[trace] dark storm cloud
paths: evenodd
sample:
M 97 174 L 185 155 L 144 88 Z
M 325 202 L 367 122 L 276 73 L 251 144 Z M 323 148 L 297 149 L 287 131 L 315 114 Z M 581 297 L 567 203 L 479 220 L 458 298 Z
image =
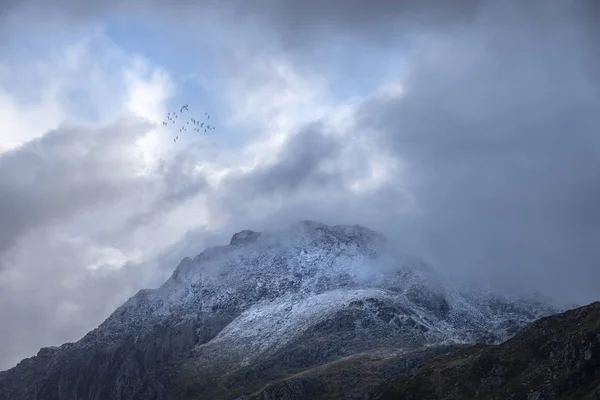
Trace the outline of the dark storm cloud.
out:
M 357 196 L 343 190 L 343 174 L 336 176 L 339 191 L 355 198 L 333 198 L 325 185 L 312 185 L 312 191 L 322 193 L 321 201 L 301 198 L 299 188 L 311 187 L 310 182 L 331 182 L 314 178 L 315 166 L 325 159 L 343 160 L 342 153 L 287 151 L 277 164 L 245 176 L 227 195 L 239 201 L 248 188 L 254 188 L 235 214 L 247 221 L 259 222 L 241 212 L 270 194 L 286 195 L 277 207 L 260 217 L 268 221 L 312 218 L 332 222 L 361 223 L 383 231 L 435 264 L 437 268 L 454 277 L 490 281 L 499 288 L 527 294 L 537 290 L 560 300 L 586 302 L 600 298 L 600 268 L 596 267 L 600 252 L 600 78 L 597 67 L 600 42 L 593 17 L 599 8 L 590 2 L 533 2 L 525 3 L 486 3 L 473 20 L 456 28 L 414 30 L 406 59 L 405 95 L 397 99 L 375 99 L 364 104 L 358 112 L 358 130 L 376 128 L 382 133 L 378 140 L 382 155 L 393 155 L 406 163 L 407 171 L 371 196 Z M 412 195 L 417 211 L 409 215 L 397 210 L 407 203 L 405 189 Z M 316 126 L 293 139 L 299 143 L 316 135 Z
M 382 41 L 394 40 L 397 34 L 422 27 L 441 27 L 458 23 L 466 23 L 476 16 L 482 2 L 475 0 L 444 1 L 438 0 L 422 0 L 418 1 L 402 0 L 397 1 L 383 0 L 333 0 L 327 1 L 311 0 L 300 2 L 289 0 L 260 0 L 256 1 L 232 3 L 231 7 L 235 16 L 242 20 L 250 16 L 258 19 L 263 25 L 274 29 L 285 46 L 298 47 L 309 46 L 331 35 L 351 35 L 354 40 L 359 39 Z
M 181 19 L 191 15 L 195 20 L 213 11 L 237 27 L 244 26 L 259 29 L 265 28 L 281 40 L 283 44 L 289 47 L 302 47 L 313 44 L 332 34 L 350 34 L 356 39 L 363 38 L 378 41 L 386 41 L 399 33 L 423 27 L 443 27 L 449 25 L 468 22 L 475 17 L 483 2 L 476 0 L 461 0 L 447 1 L 439 0 L 401 1 L 379 0 L 330 0 L 326 1 L 310 0 L 300 2 L 292 0 L 258 0 L 248 1 L 226 0 L 205 0 L 200 2 L 189 0 L 176 0 L 167 3 L 156 0 L 93 1 L 65 0 L 52 0 L 48 1 L 36 0 L 1 0 L 0 5 L 1 14 L 9 15 L 23 11 L 43 19 L 48 18 L 88 19 L 115 12 L 129 12 L 132 17 L 139 17 L 140 13 L 147 17 L 154 16 Z
M 198 160 L 197 156 L 192 152 L 184 150 L 175 156 L 169 163 L 161 165 L 158 171 L 160 179 L 156 182 L 160 186 L 158 192 L 150 205 L 147 209 L 134 210 L 134 215 L 128 218 L 120 229 L 121 236 L 125 236 L 130 232 L 139 227 L 150 223 L 156 220 L 156 218 L 167 214 L 177 206 L 193 198 L 209 187 L 205 176 L 194 171 Z
M 277 203 L 277 199 L 285 199 L 286 203 L 292 201 L 296 197 L 301 197 L 305 194 L 318 193 L 331 190 L 339 190 L 343 185 L 343 176 L 338 169 L 327 169 L 323 166 L 328 160 L 337 159 L 343 147 L 342 143 L 321 131 L 322 127 L 320 123 L 312 123 L 295 133 L 286 141 L 273 162 L 256 167 L 248 172 L 232 174 L 221 183 L 218 190 L 211 196 L 209 207 L 220 210 L 228 215 L 228 219 L 235 220 L 235 227 L 247 222 L 250 213 L 253 224 L 257 222 L 253 217 L 269 218 L 255 207 L 253 203 L 266 204 L 272 202 Z M 275 211 L 269 207 L 268 213 Z M 256 212 L 248 213 L 253 208 Z
M 264 15 L 269 21 L 294 29 L 308 28 L 310 25 L 335 24 L 359 27 L 363 24 L 371 25 L 376 21 L 384 21 L 402 15 L 413 16 L 428 21 L 434 21 L 440 17 L 439 23 L 447 20 L 451 16 L 474 15 L 482 2 L 474 0 L 457 0 L 453 1 L 431 0 L 424 0 L 417 2 L 406 0 L 395 1 L 383 0 L 332 0 L 326 1 L 310 0 L 300 3 L 289 0 L 256 0 L 245 2 L 239 2 L 235 0 L 218 1 L 214 0 L 207 0 L 200 2 L 188 0 L 176 0 L 163 7 L 180 7 L 188 5 L 211 6 L 222 4 L 248 14 Z M 1 0 L 0 5 L 0 10 L 7 12 L 19 8 L 38 8 L 43 7 L 59 9 L 69 9 L 81 14 L 97 12 L 100 10 L 113 8 L 120 4 L 124 7 L 139 7 L 152 3 L 161 3 L 155 0 L 136 0 L 97 2 L 90 0 L 55 0 L 51 1 L 33 0 Z
M 409 73 L 406 79 L 406 96 L 391 102 L 375 101 L 363 108 L 361 116 L 365 124 L 376 124 L 385 133 L 380 140 L 409 164 L 408 185 L 424 215 L 409 226 L 413 234 L 423 234 L 425 247 L 420 249 L 442 266 L 474 274 L 518 291 L 543 290 L 563 297 L 590 300 L 600 298 L 600 269 L 596 266 L 600 255 L 600 112 L 600 83 L 596 68 L 599 39 L 586 23 L 585 9 L 567 2 L 524 12 L 492 6 L 480 15 L 479 22 L 459 31 L 424 35 L 415 44 L 415 52 L 408 55 Z
M 123 174 L 129 167 L 126 157 L 121 157 L 121 146 L 133 137 L 143 132 L 148 127 L 122 122 L 93 132 L 75 128 L 60 128 L 32 141 L 13 151 L 0 155 L 0 219 L 2 227 L 0 231 L 0 256 L 16 242 L 20 236 L 35 228 L 70 216 L 85 208 L 113 200 L 129 190 L 134 190 L 140 183 L 131 178 L 131 174 Z
M 355 39 L 360 37 L 386 41 L 399 33 L 412 33 L 424 29 L 442 31 L 453 26 L 465 26 L 477 21 L 486 10 L 493 9 L 499 18 L 508 14 L 519 15 L 529 19 L 536 18 L 540 12 L 544 14 L 547 10 L 560 8 L 564 10 L 583 9 L 590 21 L 594 21 L 593 13 L 598 13 L 598 3 L 593 0 L 531 0 L 527 1 L 509 0 L 501 2 L 490 0 L 422 0 L 418 1 L 404 0 L 330 0 L 326 1 L 308 0 L 301 2 L 290 0 L 256 0 L 248 1 L 226 0 L 176 0 L 167 3 L 156 0 L 112 0 L 101 2 L 89 0 L 0 0 L 0 15 L 6 16 L 18 11 L 28 11 L 47 18 L 53 15 L 86 18 L 117 12 L 130 12 L 131 17 L 142 12 L 145 17 L 150 15 L 181 18 L 198 13 L 203 14 L 210 10 L 220 12 L 220 17 L 233 17 L 237 27 L 251 21 L 260 22 L 251 26 L 271 29 L 288 44 L 304 45 L 334 34 L 351 34 Z
M 96 129 L 61 127 L 29 142 L 17 149 L 0 155 L 0 219 L 2 228 L 0 232 L 0 267 L 3 254 L 23 236 L 32 230 L 72 217 L 80 211 L 108 205 L 117 205 L 121 200 L 137 196 L 143 198 L 151 199 L 151 204 L 145 208 L 140 203 L 138 209 L 128 210 L 129 215 L 121 234 L 126 235 L 138 226 L 148 223 L 201 192 L 207 186 L 204 176 L 193 171 L 197 159 L 189 152 L 183 152 L 165 164 L 153 175 L 141 176 L 136 173 L 136 161 L 132 157 L 132 143 L 147 132 L 150 126 L 133 120 L 121 120 L 107 127 Z
M 275 164 L 260 168 L 244 178 L 244 183 L 251 187 L 256 193 L 265 194 L 285 192 L 292 192 L 302 187 L 310 187 L 314 189 L 321 189 L 339 181 L 341 177 L 336 174 L 321 170 L 323 162 L 336 156 L 341 144 L 332 138 L 327 136 L 320 131 L 321 126 L 317 123 L 295 134 L 288 141 L 278 156 L 278 160 Z

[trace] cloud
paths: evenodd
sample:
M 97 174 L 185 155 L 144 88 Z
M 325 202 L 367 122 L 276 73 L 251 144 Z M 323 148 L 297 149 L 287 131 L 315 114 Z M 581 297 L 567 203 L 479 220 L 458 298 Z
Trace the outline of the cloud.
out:
M 133 135 L 138 135 L 143 127 L 137 127 L 131 124 L 124 124 L 120 126 L 110 126 L 104 130 L 89 132 L 76 129 L 62 129 L 49 132 L 41 138 L 33 140 L 16 150 L 11 151 L 0 156 L 0 216 L 4 224 L 0 238 L 0 253 L 6 251 L 20 235 L 36 227 L 60 218 L 69 217 L 81 209 L 119 197 L 123 191 L 136 184 L 135 178 L 126 175 L 129 159 L 118 155 L 124 150 L 124 142 Z
M 399 34 L 406 34 L 422 27 L 440 29 L 461 23 L 467 23 L 477 17 L 479 11 L 487 2 L 472 0 L 462 0 L 450 2 L 438 0 L 406 1 L 366 0 L 332 0 L 328 1 L 308 0 L 301 4 L 291 0 L 257 0 L 250 2 L 206 0 L 202 2 L 186 0 L 176 0 L 167 4 L 154 0 L 137 0 L 94 2 L 90 1 L 62 0 L 42 1 L 38 0 L 3 0 L 0 7 L 6 15 L 25 13 L 35 16 L 49 15 L 56 19 L 87 21 L 118 13 L 127 13 L 132 17 L 154 18 L 158 16 L 179 21 L 185 25 L 186 21 L 196 21 L 200 18 L 210 24 L 209 16 L 237 27 L 244 27 L 248 31 L 261 31 L 263 38 L 265 33 L 273 34 L 284 47 L 307 50 L 326 36 L 350 35 L 354 41 L 365 40 L 372 43 L 394 41 Z
M 10 107 L 3 108 L 3 119 L 11 124 L 4 134 L 0 156 L 0 218 L 4 222 L 0 245 L 0 282 L 3 287 L 1 321 L 18 321 L 6 334 L 6 344 L 0 351 L 0 367 L 8 367 L 19 358 L 36 352 L 40 346 L 75 339 L 102 321 L 114 307 L 139 289 L 159 285 L 188 250 L 202 251 L 203 237 L 213 237 L 230 215 L 213 211 L 210 205 L 225 192 L 218 185 L 225 177 L 242 169 L 262 164 L 269 150 L 259 144 L 276 137 L 283 144 L 299 122 L 320 114 L 319 83 L 306 78 L 272 54 L 263 54 L 264 59 L 246 60 L 246 66 L 257 65 L 244 75 L 231 69 L 236 78 L 217 81 L 207 91 L 233 103 L 242 101 L 246 114 L 257 116 L 253 120 L 226 115 L 219 122 L 223 137 L 202 138 L 180 133 L 180 140 L 174 145 L 171 131 L 159 124 L 167 110 L 174 106 L 170 98 L 177 90 L 169 73 L 138 55 L 127 54 L 107 37 L 102 26 L 91 25 L 78 39 L 70 38 L 67 31 L 59 30 L 43 37 L 28 35 L 28 44 L 40 52 L 23 51 L 17 44 L 10 48 L 11 54 L 19 55 L 0 66 L 0 93 Z M 18 81 L 11 78 L 18 69 L 31 79 Z M 184 245 L 177 242 L 193 231 L 194 242 Z M 46 317 L 28 320 L 21 318 L 24 313 Z M 204 105 L 196 99 L 190 99 L 190 109 Z M 286 90 L 285 98 L 276 94 Z
M 555 5 L 537 13 L 512 12 L 496 7 L 485 9 L 476 24 L 442 34 L 424 31 L 407 57 L 408 72 L 403 83 L 404 95 L 391 101 L 373 101 L 360 111 L 362 124 L 376 127 L 382 146 L 406 162 L 408 171 L 405 182 L 421 212 L 418 217 L 402 226 L 403 236 L 410 234 L 422 237 L 417 252 L 427 256 L 440 268 L 463 277 L 475 276 L 494 282 L 496 286 L 516 290 L 523 293 L 539 290 L 556 297 L 592 301 L 600 295 L 594 283 L 600 278 L 595 262 L 600 255 L 594 243 L 600 232 L 600 227 L 592 209 L 600 191 L 598 126 L 600 119 L 596 111 L 600 105 L 597 59 L 589 56 L 597 51 L 598 36 L 591 36 L 582 16 L 566 6 Z
M 10 49 L 19 57 L 9 58 L 0 67 L 0 99 L 7 107 L 1 109 L 3 125 L 0 158 L 0 301 L 3 305 L 0 320 L 15 322 L 2 325 L 3 344 L 0 348 L 0 367 L 7 367 L 26 355 L 35 353 L 40 346 L 76 339 L 103 320 L 115 307 L 142 286 L 153 286 L 162 275 L 154 261 L 187 231 L 203 221 L 180 220 L 170 232 L 170 226 L 157 227 L 156 222 L 205 188 L 203 173 L 196 171 L 197 154 L 181 153 L 173 146 L 171 132 L 160 128 L 156 122 L 163 114 L 172 91 L 171 78 L 163 69 L 151 65 L 140 57 L 125 54 L 93 26 L 82 38 L 65 41 L 60 47 L 48 37 L 33 39 L 33 45 L 49 44 L 45 53 L 20 53 L 20 48 Z M 34 81 L 10 79 L 21 76 L 14 71 L 21 71 Z M 137 218 L 145 222 L 123 226 Z
M 599 222 L 595 210 L 600 191 L 598 140 L 599 78 L 598 29 L 593 23 L 598 7 L 592 2 L 416 2 L 344 1 L 293 3 L 288 1 L 174 3 L 162 18 L 156 11 L 143 11 L 137 20 L 161 21 L 160 33 L 182 40 L 177 51 L 197 52 L 205 65 L 193 72 L 205 92 L 190 101 L 190 108 L 214 106 L 219 128 L 217 135 L 201 139 L 185 134 L 174 147 L 169 130 L 160 129 L 160 117 L 174 106 L 169 97 L 186 91 L 172 83 L 180 80 L 142 57 L 125 53 L 96 26 L 107 15 L 125 12 L 111 2 L 77 3 L 61 0 L 43 24 L 46 39 L 27 35 L 26 48 L 4 34 L 24 31 L 25 16 L 44 12 L 29 1 L 29 12 L 13 11 L 0 32 L 12 55 L 0 67 L 0 116 L 4 125 L 0 138 L 0 219 L 6 227 L 0 236 L 0 282 L 1 320 L 15 323 L 2 331 L 6 345 L 0 346 L 0 368 L 47 345 L 76 339 L 103 320 L 113 308 L 140 288 L 160 285 L 183 256 L 193 256 L 209 244 L 223 244 L 234 231 L 272 229 L 305 218 L 331 223 L 359 223 L 387 234 L 398 246 L 429 260 L 437 269 L 454 278 L 493 282 L 498 287 L 524 293 L 540 291 L 564 300 L 585 302 L 597 299 Z M 71 30 L 58 25 L 68 14 L 80 25 Z M 149 3 L 140 1 L 122 3 L 130 12 Z M 200 7 L 208 11 L 202 25 L 195 19 Z M 70 38 L 73 33 L 86 32 L 85 40 Z
M 11 249 L 10 259 L 11 265 L 19 267 L 3 271 L 0 275 L 0 300 L 3 306 L 0 313 L 3 322 L 0 326 L 0 334 L 3 339 L 0 348 L 0 365 L 5 368 L 13 365 L 25 356 L 35 354 L 40 347 L 57 345 L 67 341 L 79 340 L 93 326 L 98 324 L 123 301 L 122 294 L 135 291 L 139 282 L 147 282 L 145 269 L 152 265 L 135 264 L 136 253 L 123 253 L 117 249 L 112 249 L 85 236 L 65 233 L 65 223 L 42 227 L 22 237 L 22 246 Z
M 243 223 L 264 226 L 306 218 L 332 222 L 361 223 L 384 232 L 408 250 L 429 260 L 436 268 L 453 279 L 484 281 L 497 288 L 526 294 L 538 291 L 561 300 L 585 303 L 597 299 L 600 293 L 594 283 L 600 276 L 595 264 L 600 255 L 595 245 L 600 233 L 600 226 L 593 210 L 600 192 L 598 128 L 600 124 L 599 110 L 598 39 L 586 5 L 554 3 L 541 9 L 541 2 L 515 9 L 491 3 L 481 9 L 470 23 L 439 29 L 414 30 L 398 92 L 383 91 L 361 102 L 348 117 L 356 121 L 348 127 L 352 134 L 328 137 L 322 124 L 310 124 L 298 130 L 293 140 L 287 141 L 275 163 L 255 169 L 235 179 L 236 184 L 221 196 L 236 227 Z M 382 183 L 362 193 L 355 190 L 359 169 L 345 168 L 350 162 L 359 165 L 362 157 L 367 165 L 385 158 Z M 315 138 L 324 140 L 321 151 L 312 148 Z M 333 173 L 322 174 L 326 163 L 333 165 Z M 246 216 L 242 210 L 251 210 L 257 217 Z M 375 182 L 375 173 L 366 182 Z
M 335 183 L 340 178 L 319 169 L 323 162 L 334 155 L 337 150 L 339 143 L 321 133 L 318 125 L 314 127 L 309 127 L 290 138 L 278 154 L 279 160 L 272 166 L 264 167 L 252 173 L 251 178 L 244 181 L 256 194 L 263 196 L 275 191 L 288 190 L 292 191 L 302 185 L 311 185 L 314 189 L 327 187 L 329 183 Z
M 169 94 L 169 81 L 157 71 L 151 72 L 138 58 L 128 59 L 104 37 L 93 30 L 80 40 L 70 41 L 55 53 L 52 46 L 34 60 L 22 59 L 18 66 L 13 58 L 2 66 L 8 71 L 19 69 L 38 85 L 39 96 L 29 82 L 11 80 L 12 74 L 1 75 L 0 95 L 8 106 L 2 110 L 6 129 L 3 133 L 4 153 L 0 153 L 0 212 L 4 227 L 0 241 L 0 255 L 23 234 L 34 228 L 71 216 L 82 210 L 121 198 L 128 193 L 135 192 L 150 184 L 145 172 L 152 168 L 161 154 L 157 148 L 165 142 L 146 118 L 155 112 L 162 111 L 160 105 Z M 78 115 L 72 122 L 63 122 L 67 115 Z M 122 69 L 117 68 L 115 63 L 121 63 Z M 45 44 L 46 38 L 42 38 L 40 44 Z

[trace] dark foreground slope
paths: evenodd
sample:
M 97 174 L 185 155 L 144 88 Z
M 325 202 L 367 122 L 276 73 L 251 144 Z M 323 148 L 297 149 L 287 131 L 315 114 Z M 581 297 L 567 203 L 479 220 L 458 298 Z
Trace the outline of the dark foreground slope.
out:
M 462 349 L 450 354 L 425 363 L 409 373 L 400 375 L 384 383 L 367 398 L 376 400 L 399 399 L 485 399 L 525 399 L 530 400 L 563 399 L 594 400 L 600 399 L 600 301 L 589 305 L 545 318 L 533 323 L 513 338 L 500 345 L 478 345 Z
M 439 345 L 426 348 L 408 350 L 388 349 L 373 350 L 336 360 L 269 383 L 256 392 L 239 397 L 235 400 L 294 400 L 307 399 L 322 400 L 345 399 L 366 399 L 369 393 L 387 381 L 399 375 L 410 371 L 426 361 L 457 350 L 463 346 L 455 345 Z
M 72 400 L 231 399 L 259 391 L 269 385 L 316 371 L 322 380 L 310 383 L 311 393 L 366 392 L 383 381 L 455 346 L 468 343 L 499 343 L 540 317 L 558 312 L 555 308 L 536 300 L 517 299 L 483 291 L 466 290 L 445 286 L 424 263 L 398 257 L 382 235 L 360 226 L 329 226 L 305 220 L 282 231 L 261 233 L 245 231 L 235 234 L 228 245 L 210 248 L 193 258 L 185 258 L 161 288 L 141 291 L 116 310 L 109 318 L 79 341 L 41 350 L 37 356 L 24 360 L 11 370 L 0 372 L 0 400 Z M 310 393 L 301 391 L 300 398 Z

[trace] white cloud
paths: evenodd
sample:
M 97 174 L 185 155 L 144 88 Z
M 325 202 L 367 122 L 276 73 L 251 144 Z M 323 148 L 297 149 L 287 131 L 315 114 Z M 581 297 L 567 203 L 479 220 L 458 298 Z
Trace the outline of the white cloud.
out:
M 139 206 L 161 194 L 159 166 L 176 156 L 170 146 L 170 132 L 148 126 L 144 120 L 157 124 L 174 89 L 169 73 L 137 56 L 125 54 L 98 29 L 91 29 L 86 36 L 57 45 L 48 37 L 31 37 L 33 41 L 52 44 L 46 53 L 4 57 L 0 67 L 0 160 L 4 160 L 0 189 L 10 196 L 18 196 L 22 204 L 14 204 L 13 216 L 3 216 L 4 229 L 10 229 L 13 220 L 19 230 L 10 233 L 8 252 L 0 253 L 0 301 L 3 305 L 0 317 L 3 321 L 15 320 L 14 324 L 2 331 L 3 345 L 0 351 L 0 368 L 9 366 L 20 358 L 36 352 L 39 347 L 76 339 L 103 319 L 116 306 L 153 275 L 130 265 L 143 263 L 180 237 L 186 230 L 186 224 L 162 234 L 173 236 L 145 244 L 144 238 L 113 243 L 102 234 L 115 230 L 129 217 L 140 211 Z M 38 203 L 33 210 L 27 210 L 30 202 Z M 22 75 L 30 79 L 10 79 Z M 16 316 L 32 315 L 27 320 Z
M 10 48 L 15 55 L 0 62 L 0 119 L 4 128 L 0 134 L 0 189 L 9 194 L 9 201 L 0 204 L 4 225 L 14 227 L 9 238 L 0 231 L 0 304 L 0 320 L 15 320 L 10 329 L 0 326 L 5 345 L 0 346 L 0 368 L 36 351 L 39 347 L 74 340 L 103 320 L 114 308 L 139 288 L 157 286 L 183 256 L 200 252 L 208 234 L 228 235 L 232 230 L 269 228 L 300 219 L 314 219 L 329 223 L 359 223 L 397 233 L 415 216 L 437 220 L 420 207 L 430 200 L 446 209 L 454 197 L 456 204 L 468 203 L 452 182 L 434 180 L 432 196 L 423 191 L 418 203 L 406 184 L 424 187 L 410 168 L 427 169 L 447 160 L 441 156 L 468 147 L 447 138 L 458 133 L 452 119 L 458 110 L 483 123 L 494 107 L 477 108 L 479 89 L 493 80 L 484 74 L 478 85 L 469 86 L 472 76 L 465 71 L 482 57 L 473 51 L 486 49 L 485 42 L 445 39 L 438 43 L 439 35 L 424 35 L 412 53 L 401 54 L 406 47 L 383 47 L 362 41 L 357 48 L 345 49 L 340 43 L 353 43 L 353 39 L 340 40 L 328 54 L 330 42 L 323 40 L 317 52 L 292 44 L 294 54 L 287 53 L 260 29 L 251 32 L 215 19 L 206 25 L 198 23 L 191 7 L 164 42 L 174 46 L 156 54 L 188 52 L 170 66 L 198 59 L 199 72 L 180 65 L 184 77 L 153 63 L 140 54 L 129 54 L 109 39 L 102 28 L 77 29 L 78 39 L 70 38 L 65 27 L 58 37 L 29 34 L 33 52 Z M 177 104 L 189 102 L 191 109 L 210 110 L 219 128 L 207 137 L 181 133 L 178 143 L 172 142 L 178 128 L 162 127 L 163 116 Z M 446 232 L 440 243 L 456 240 L 474 208 L 469 204 L 464 214 L 431 225 Z M 443 94 L 472 95 L 467 106 Z M 457 241 L 446 247 L 469 255 L 472 251 Z M 354 9 L 360 18 L 376 9 L 363 1 L 364 9 Z M 418 242 L 423 236 L 415 229 L 403 234 Z M 202 87 L 199 95 L 187 86 L 193 80 Z M 429 144 L 423 134 L 434 132 Z M 347 99 L 337 91 L 358 96 Z M 169 15 L 179 17 L 174 6 Z
M 297 127 L 320 118 L 332 108 L 327 86 L 323 78 L 314 74 L 304 73 L 295 69 L 293 65 L 280 54 L 274 54 L 248 61 L 243 73 L 227 82 L 226 95 L 231 112 L 231 124 L 238 130 L 246 130 L 254 133 L 244 152 L 248 161 L 247 168 L 253 168 L 258 165 L 272 162 L 286 141 Z
M 95 27 L 84 37 L 57 45 L 48 37 L 38 40 L 52 44 L 46 54 L 31 54 L 0 66 L 3 71 L 0 88 L 1 122 L 10 129 L 2 131 L 2 151 L 15 150 L 11 163 L 32 149 L 37 151 L 36 164 L 20 161 L 8 188 L 16 197 L 36 199 L 43 209 L 22 221 L 17 219 L 15 237 L 8 242 L 9 249 L 0 255 L 0 302 L 6 305 L 0 312 L 0 320 L 9 320 L 15 315 L 36 315 L 44 317 L 21 320 L 2 332 L 6 345 L 0 348 L 0 368 L 9 366 L 20 358 L 36 352 L 39 347 L 76 339 L 99 323 L 121 302 L 140 288 L 156 285 L 172 265 L 160 265 L 157 261 L 191 231 L 201 229 L 214 232 L 235 222 L 236 213 L 214 205 L 231 188 L 221 183 L 229 177 L 252 173 L 253 169 L 276 159 L 279 151 L 300 125 L 319 118 L 334 109 L 324 81 L 313 74 L 298 71 L 280 55 L 269 54 L 248 62 L 248 69 L 224 80 L 213 82 L 207 92 L 224 100 L 226 106 L 219 115 L 221 122 L 242 141 L 230 145 L 226 138 L 206 139 L 183 135 L 177 145 L 172 142 L 173 132 L 161 123 L 174 96 L 181 93 L 169 71 L 146 60 L 139 54 L 127 54 Z M 33 88 L 29 81 L 8 82 L 17 70 L 23 71 L 38 84 Z M 44 173 L 61 173 L 44 181 Z
M 51 91 L 45 91 L 43 97 L 39 103 L 26 106 L 19 106 L 7 92 L 3 90 L 0 93 L 0 121 L 2 125 L 0 132 L 0 153 L 14 149 L 26 142 L 38 137 L 43 132 L 57 127 L 63 116 L 60 108 L 53 99 L 53 95 Z

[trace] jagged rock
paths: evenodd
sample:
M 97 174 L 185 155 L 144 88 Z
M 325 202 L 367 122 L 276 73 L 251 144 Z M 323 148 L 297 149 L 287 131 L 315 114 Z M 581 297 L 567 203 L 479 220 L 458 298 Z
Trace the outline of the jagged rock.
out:
M 260 237 L 260 233 L 249 230 L 243 230 L 233 235 L 229 245 L 237 245 L 253 243 Z

